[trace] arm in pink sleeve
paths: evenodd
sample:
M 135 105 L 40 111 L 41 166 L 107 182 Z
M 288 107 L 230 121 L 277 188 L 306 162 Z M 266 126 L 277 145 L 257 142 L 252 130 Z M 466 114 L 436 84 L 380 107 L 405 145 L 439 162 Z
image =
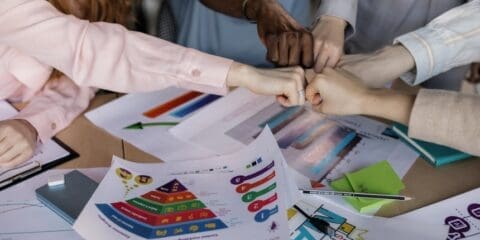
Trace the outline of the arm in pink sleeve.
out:
M 90 100 L 93 98 L 95 92 L 95 88 L 79 87 L 66 76 L 63 76 L 58 79 L 48 81 L 42 90 L 30 100 L 29 104 L 16 115 L 12 119 L 24 119 L 33 125 L 37 131 L 39 139 L 44 142 L 52 137 L 60 131 L 67 127 L 73 120 L 86 110 L 89 105 Z
M 10 0 L 0 3 L 0 44 L 5 44 L 18 49 L 25 54 L 32 56 L 44 63 L 60 70 L 73 79 L 77 85 L 94 87 L 123 92 L 153 91 L 170 86 L 176 86 L 210 93 L 223 94 L 227 92 L 226 79 L 232 61 L 227 59 L 206 54 L 192 49 L 186 48 L 140 33 L 129 31 L 120 25 L 105 23 L 90 23 L 71 16 L 66 16 L 58 11 L 45 0 Z

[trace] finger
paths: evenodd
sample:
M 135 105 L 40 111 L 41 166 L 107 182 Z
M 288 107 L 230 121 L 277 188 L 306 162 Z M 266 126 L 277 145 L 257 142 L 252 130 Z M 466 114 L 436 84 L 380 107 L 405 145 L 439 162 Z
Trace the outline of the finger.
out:
M 316 106 L 317 105 L 321 104 L 322 103 L 322 99 L 320 95 L 320 94 L 317 93 L 314 97 L 312 101 L 311 100 L 311 104 Z
M 10 143 L 5 139 L 0 142 L 0 159 L 1 159 L 1 155 L 5 154 L 8 151 L 13 147 L 13 144 Z M 1 160 L 0 161 L 1 163 Z
M 327 62 L 325 66 L 327 67 L 334 68 L 337 64 L 340 59 L 341 55 L 341 51 L 337 51 L 339 50 L 335 51 L 331 54 L 330 55 Z
M 314 67 L 315 72 L 320 73 L 322 72 L 328 60 L 328 56 L 325 52 L 323 47 L 325 46 L 323 45 L 320 52 Z
M 281 66 L 286 66 L 288 63 L 288 56 L 289 52 L 288 47 L 287 35 L 286 33 L 282 33 L 279 39 L 279 56 L 278 65 Z
M 14 146 L 0 156 L 0 163 L 5 164 L 9 162 L 14 158 L 20 154 L 19 148 L 18 146 Z
M 281 95 L 282 96 L 277 96 L 276 99 L 282 106 L 286 107 L 290 107 L 290 104 L 288 100 L 285 96 Z
M 291 66 L 295 66 L 300 64 L 300 52 L 301 48 L 300 43 L 298 37 L 298 33 L 294 32 L 293 33 L 289 33 L 287 39 L 288 40 L 289 52 L 288 65 Z
M 16 166 L 30 159 L 33 154 L 34 153 L 25 152 L 20 154 L 19 154 L 10 161 L 6 163 L 0 164 L 0 167 L 3 168 L 11 168 Z
M 313 37 L 311 33 L 309 32 L 303 32 L 301 38 L 302 52 L 301 57 L 302 55 L 302 65 L 307 68 L 311 68 L 314 62 L 314 55 L 317 51 L 314 51 Z
M 278 64 L 279 57 L 278 48 L 279 48 L 278 44 L 278 40 L 277 36 L 273 35 L 269 35 L 267 39 L 267 60 L 268 60 L 276 64 L 277 62 Z
M 313 104 L 314 99 L 315 95 L 319 94 L 318 93 L 318 89 L 317 91 L 316 87 L 314 83 L 310 83 L 306 88 L 305 92 L 306 98 L 309 102 Z

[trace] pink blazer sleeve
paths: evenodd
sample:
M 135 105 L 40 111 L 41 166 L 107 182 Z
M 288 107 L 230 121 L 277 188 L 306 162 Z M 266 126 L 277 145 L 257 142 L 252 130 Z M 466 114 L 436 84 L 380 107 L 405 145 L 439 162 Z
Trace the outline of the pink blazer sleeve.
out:
M 129 31 L 122 26 L 116 24 L 102 23 L 90 23 L 71 16 L 66 16 L 58 11 L 45 0 L 9 0 L 0 2 L 0 44 L 5 44 L 18 49 L 27 55 L 33 56 L 44 63 L 60 70 L 70 77 L 80 86 L 102 88 L 122 92 L 134 92 L 158 90 L 170 86 L 176 86 L 216 94 L 225 94 L 227 90 L 226 79 L 232 61 L 227 59 L 206 54 L 193 49 L 186 48 L 140 33 Z
M 48 81 L 39 93 L 32 97 L 27 106 L 20 111 L 17 115 L 12 118 L 17 119 L 22 119 L 26 120 L 34 126 L 38 133 L 38 137 L 43 143 L 68 126 L 73 120 L 86 110 L 89 105 L 91 99 L 94 97 L 95 89 L 87 87 L 79 87 L 65 75 L 57 79 Z

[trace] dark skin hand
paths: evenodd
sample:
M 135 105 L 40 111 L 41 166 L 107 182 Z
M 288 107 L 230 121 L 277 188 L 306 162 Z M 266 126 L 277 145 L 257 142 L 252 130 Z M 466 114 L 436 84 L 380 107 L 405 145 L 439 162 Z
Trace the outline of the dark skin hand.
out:
M 249 0 L 246 6 L 246 14 L 247 18 L 257 22 L 257 29 L 260 39 L 267 49 L 267 59 L 280 67 L 301 65 L 309 69 L 314 64 L 313 49 L 313 36 L 309 31 L 294 20 L 283 8 L 276 0 Z M 237 17 L 243 17 L 242 10 L 243 0 L 200 0 L 203 4 L 212 9 L 230 16 Z
M 472 63 L 471 67 L 470 72 L 467 77 L 467 81 L 471 83 L 477 84 L 480 83 L 480 63 Z

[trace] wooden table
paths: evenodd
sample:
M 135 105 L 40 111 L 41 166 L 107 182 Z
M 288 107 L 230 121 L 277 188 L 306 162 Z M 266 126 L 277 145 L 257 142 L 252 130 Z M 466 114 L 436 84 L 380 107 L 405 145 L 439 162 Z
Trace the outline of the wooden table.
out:
M 389 217 L 394 216 L 431 204 L 461 193 L 480 187 L 480 158 L 474 158 L 469 160 L 459 162 L 439 168 L 434 168 L 422 159 L 418 159 L 403 179 L 406 187 L 404 194 L 415 197 L 413 201 L 397 202 L 384 206 L 377 215 Z M 58 138 L 78 152 L 81 156 L 58 167 L 60 168 L 74 168 L 107 167 L 111 165 L 112 154 L 130 160 L 140 162 L 158 162 L 160 160 L 139 150 L 120 139 L 113 137 L 106 132 L 96 127 L 83 116 L 75 121 L 71 126 L 59 134 Z M 93 100 L 90 109 L 93 109 L 118 97 L 118 94 L 107 94 L 98 96 Z

